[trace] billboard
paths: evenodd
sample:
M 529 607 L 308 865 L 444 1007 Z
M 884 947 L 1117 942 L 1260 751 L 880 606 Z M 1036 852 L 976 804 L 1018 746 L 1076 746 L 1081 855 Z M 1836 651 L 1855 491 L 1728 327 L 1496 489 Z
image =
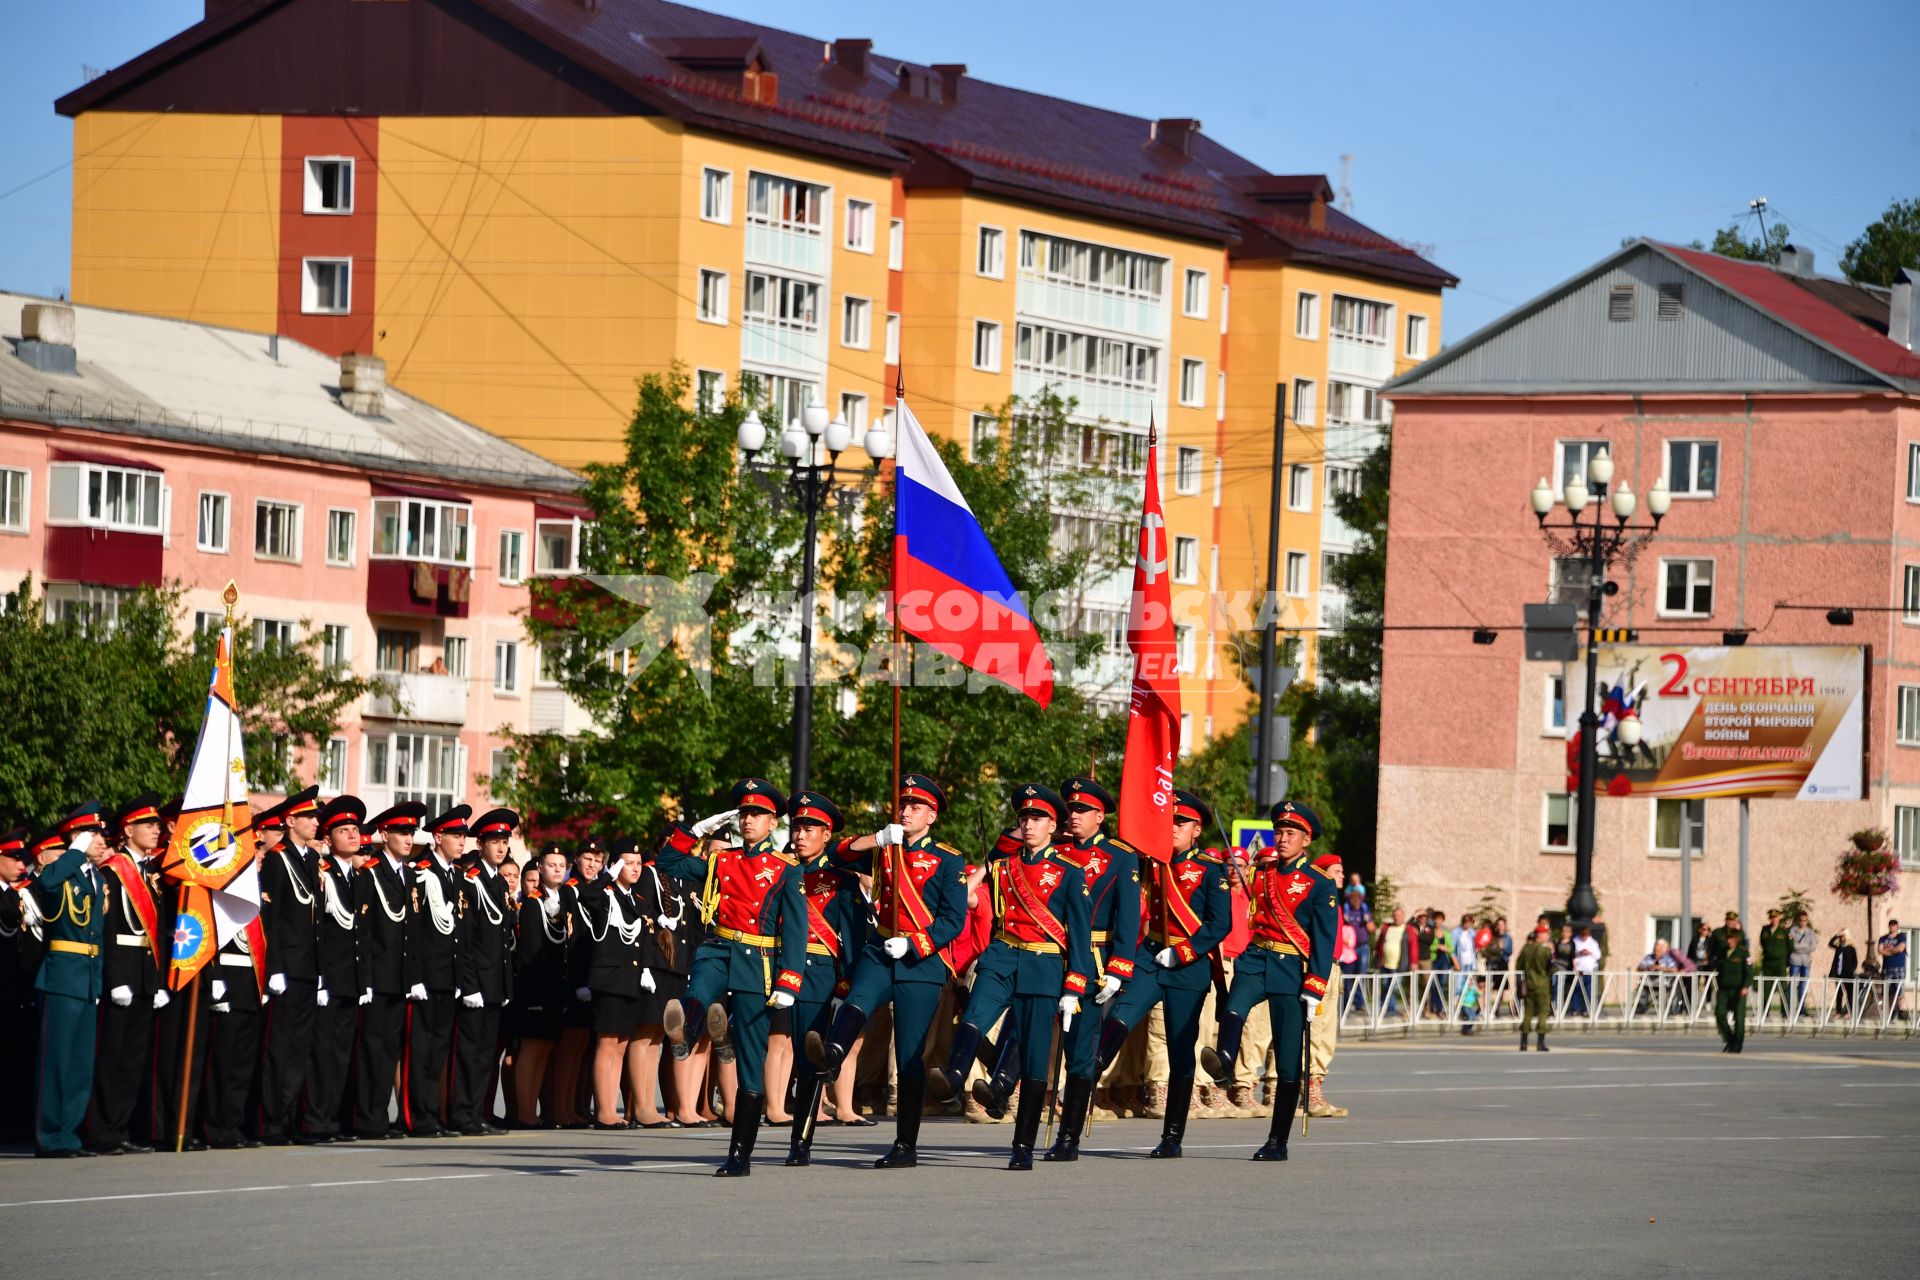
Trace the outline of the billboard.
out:
M 1663 646 L 1638 644 L 1599 646 L 1598 710 L 1602 718 L 1598 784 L 1611 794 L 1682 798 L 1749 796 L 1790 799 L 1858 800 L 1866 796 L 1868 653 L 1862 646 Z M 1631 749 L 1618 741 L 1616 726 L 1628 710 L 1639 713 L 1643 740 Z

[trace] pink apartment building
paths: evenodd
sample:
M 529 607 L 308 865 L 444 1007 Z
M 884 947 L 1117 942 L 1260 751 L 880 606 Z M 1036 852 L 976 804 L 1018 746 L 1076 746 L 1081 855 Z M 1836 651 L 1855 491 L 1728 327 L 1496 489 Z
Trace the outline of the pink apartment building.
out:
M 328 793 L 354 791 L 375 811 L 399 799 L 485 805 L 507 728 L 577 732 L 588 727 L 579 707 L 539 678 L 540 662 L 522 627 L 530 577 L 576 571 L 582 509 L 578 476 L 386 385 L 383 362 L 362 356 L 334 359 L 288 339 L 0 293 L 0 581 L 9 590 L 28 575 L 45 585 L 49 612 L 110 615 L 131 588 L 178 581 L 197 626 L 218 623 L 223 585 L 237 582 L 243 619 L 261 638 L 322 635 L 325 655 L 360 672 L 387 675 L 393 694 L 369 696 L 297 770 Z
M 1386 623 L 1519 627 L 1523 604 L 1561 598 L 1585 606 L 1584 584 L 1558 572 L 1527 500 L 1543 474 L 1556 492 L 1602 447 L 1638 495 L 1664 476 L 1674 496 L 1662 528 L 1629 568 L 1616 568 L 1604 626 L 1637 629 L 1646 643 L 1720 644 L 1723 632 L 1747 632 L 1748 642 L 1870 645 L 1868 799 L 1852 802 L 1752 800 L 1750 926 L 1790 887 L 1811 891 L 1822 936 L 1847 925 L 1861 943 L 1866 912 L 1830 897 L 1835 857 L 1855 829 L 1886 827 L 1906 867 L 1920 869 L 1920 359 L 1913 279 L 1883 290 L 1814 274 L 1810 254 L 1790 248 L 1778 269 L 1644 241 L 1628 246 L 1388 385 L 1395 406 Z M 1496 885 L 1517 932 L 1565 902 L 1573 878 L 1574 802 L 1566 793 L 1566 740 L 1580 713 L 1584 666 L 1526 662 L 1518 630 L 1477 646 L 1466 632 L 1388 632 L 1384 653 L 1378 867 L 1402 886 L 1402 903 L 1459 913 Z M 1614 965 L 1628 967 L 1679 923 L 1681 840 L 1693 847 L 1692 915 L 1714 921 L 1738 904 L 1738 800 L 1597 799 L 1594 883 L 1610 928 Z M 1920 920 L 1920 905 L 1894 898 L 1877 915 Z M 1825 607 L 1856 606 L 1852 626 L 1830 624 Z

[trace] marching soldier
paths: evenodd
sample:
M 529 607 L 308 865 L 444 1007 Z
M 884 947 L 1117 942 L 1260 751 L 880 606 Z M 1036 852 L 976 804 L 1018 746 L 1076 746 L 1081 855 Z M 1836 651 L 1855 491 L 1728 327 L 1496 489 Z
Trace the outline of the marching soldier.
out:
M 540 883 L 528 891 L 519 908 L 514 963 L 515 1028 L 518 1038 L 514 1067 L 514 1127 L 529 1129 L 554 1127 L 554 1116 L 539 1117 L 539 1101 L 548 1061 L 561 1034 L 563 1016 L 574 1000 L 567 970 L 568 916 L 561 897 L 567 873 L 567 858 L 561 845 L 551 842 L 543 847 L 536 861 Z
M 1743 1051 L 1748 996 L 1752 981 L 1753 969 L 1743 932 L 1738 923 L 1729 923 L 1724 932 L 1724 944 L 1715 968 L 1717 976 L 1714 1013 L 1716 1027 L 1723 1041 L 1723 1052 L 1738 1054 Z
M 802 871 L 809 932 L 802 984 L 789 1015 L 790 1036 L 796 1046 L 817 1041 L 827 1028 L 831 1000 L 848 992 L 847 974 L 853 954 L 863 945 L 868 906 L 856 875 L 830 856 L 828 844 L 845 823 L 839 810 L 828 798 L 814 791 L 801 791 L 793 796 L 788 807 L 791 849 Z M 796 1053 L 794 1106 L 788 1166 L 808 1166 L 818 1110 L 827 1075 L 809 1058 L 803 1063 Z
M 1141 1024 L 1156 1003 L 1164 1004 L 1169 1079 L 1162 1138 L 1150 1154 L 1153 1158 L 1179 1158 L 1193 1092 L 1200 1017 L 1211 983 L 1210 955 L 1232 929 L 1232 903 L 1221 855 L 1201 844 L 1214 815 L 1192 791 L 1174 791 L 1173 854 L 1170 862 L 1147 861 L 1143 900 L 1146 930 L 1140 965 L 1102 1024 L 1097 1070 L 1103 1073 L 1119 1054 L 1132 1028 Z
M 405 1039 L 412 963 L 409 958 L 413 869 L 408 860 L 425 807 L 417 802 L 402 802 L 382 812 L 368 823 L 380 843 L 355 876 L 355 897 L 359 920 L 357 972 L 361 1015 L 359 1055 L 355 1075 L 354 1129 L 360 1138 L 406 1137 L 404 1128 L 389 1125 L 388 1111 L 395 1093 L 395 1072 Z
M 1218 1044 L 1202 1050 L 1202 1062 L 1216 1083 L 1224 1088 L 1230 1080 L 1247 1014 L 1263 999 L 1268 1002 L 1278 1076 L 1269 1137 L 1252 1158 L 1264 1161 L 1286 1161 L 1288 1135 L 1303 1086 L 1302 1073 L 1306 1030 L 1326 993 L 1337 926 L 1336 885 L 1309 863 L 1305 850 L 1321 829 L 1317 816 L 1304 804 L 1284 800 L 1272 810 L 1275 850 L 1257 864 L 1249 894 L 1251 945 L 1238 959 L 1225 1007 L 1219 1019 Z
M 1519 953 L 1518 964 L 1523 980 L 1524 1011 L 1520 1026 L 1520 1051 L 1528 1050 L 1529 1029 L 1538 1034 L 1538 1051 L 1550 1051 L 1546 1038 L 1552 1003 L 1552 967 L 1553 951 L 1549 941 L 1549 928 L 1541 922 Z
M 405 1059 L 406 1075 L 403 1117 L 411 1137 L 453 1137 L 458 1131 L 442 1126 L 442 1083 L 450 1059 L 456 1005 L 461 996 L 460 969 L 465 921 L 457 865 L 464 852 L 471 807 L 463 804 L 441 813 L 425 825 L 433 840 L 429 853 L 415 861 L 410 897 L 409 977 Z
M 953 970 L 949 949 L 964 927 L 967 912 L 966 865 L 961 851 L 932 837 L 930 829 L 947 802 L 944 791 L 923 774 L 902 776 L 897 822 L 873 834 L 840 841 L 830 853 L 842 865 L 872 867 L 876 935 L 869 940 L 850 974 L 849 989 L 824 1039 L 812 1031 L 805 1038 L 807 1056 L 828 1080 L 836 1077 L 854 1041 L 874 1013 L 891 1004 L 898 1087 L 895 1143 L 875 1164 L 875 1168 L 914 1168 L 927 1083 L 926 1040 L 945 985 Z
M 343 1130 L 343 1107 L 359 1022 L 361 983 L 358 973 L 358 915 L 355 902 L 356 871 L 361 861 L 361 823 L 365 817 L 365 804 L 356 796 L 342 795 L 330 800 L 314 823 L 325 844 L 313 865 L 319 900 L 315 947 L 316 982 L 314 1019 L 301 1108 L 301 1133 L 294 1141 L 309 1145 L 354 1141 L 354 1135 Z M 290 829 L 298 832 L 302 820 L 290 819 Z
M 802 986 L 809 930 L 802 871 L 770 839 L 786 802 L 770 782 L 752 777 L 738 782 L 731 793 L 734 810 L 708 817 L 692 827 L 677 823 L 659 852 L 657 864 L 663 874 L 704 881 L 702 913 L 710 932 L 697 953 L 686 996 L 667 1005 L 662 1024 L 676 1061 L 689 1053 L 689 1025 L 698 1026 L 702 1017 L 719 1060 L 734 1056 L 738 1078 L 729 1155 L 715 1176 L 747 1177 L 765 1099 L 763 1071 L 770 1008 L 792 1009 Z M 700 842 L 736 815 L 743 843 L 741 848 L 700 847 Z M 725 997 L 732 1005 L 731 1035 L 726 1007 L 719 1002 Z
M 105 892 L 106 923 L 103 932 L 103 983 L 108 996 L 101 1008 L 89 1142 L 102 1155 L 146 1154 L 154 1148 L 130 1140 L 130 1128 L 148 1065 L 156 1010 L 169 1001 L 165 988 L 170 944 L 163 932 L 154 884 L 146 865 L 159 846 L 161 826 L 158 797 L 144 794 L 118 811 L 115 824 L 123 843 L 100 868 Z
M 266 1024 L 260 1091 L 260 1136 L 267 1145 L 291 1144 L 295 1113 L 311 1062 L 319 975 L 317 946 L 319 913 L 318 860 L 309 847 L 318 827 L 317 786 L 300 791 L 255 818 L 256 830 L 276 829 L 281 835 L 265 855 L 260 868 L 261 916 L 267 947 L 267 990 L 270 1002 Z
M 500 808 L 485 813 L 470 829 L 478 847 L 461 883 L 462 911 L 467 922 L 459 982 L 462 993 L 454 1036 L 453 1100 L 450 1110 L 451 1125 L 464 1136 L 497 1135 L 506 1132 L 488 1120 L 498 1063 L 501 1016 L 514 995 L 512 961 L 517 925 L 512 889 L 501 870 L 520 817 L 513 810 Z
M 80 804 L 35 846 L 67 844 L 65 851 L 46 865 L 28 887 L 44 928 L 47 949 L 34 984 L 41 1002 L 41 1031 L 37 1084 L 36 1155 L 43 1157 L 92 1156 L 80 1139 L 94 1075 L 96 1008 L 102 992 L 102 944 L 106 911 L 101 869 L 111 853 L 98 801 Z
M 261 1046 L 262 1015 L 266 1002 L 269 957 L 263 919 L 257 916 L 218 949 L 209 968 L 211 979 L 207 987 L 207 1009 L 212 1016 L 208 1027 L 207 1062 L 202 1083 L 202 1116 L 207 1145 L 215 1149 L 255 1148 L 263 1144 L 246 1131 Z M 278 829 L 265 833 L 277 842 Z M 271 848 L 255 857 L 275 856 Z
M 1082 868 L 1059 854 L 1053 842 L 1063 808 L 1058 794 L 1042 784 L 1029 783 L 1014 791 L 1018 852 L 998 858 L 992 865 L 993 896 L 999 927 L 976 967 L 976 978 L 962 1024 L 956 1029 L 947 1065 L 930 1082 L 940 1099 L 956 1094 L 984 1033 L 1005 1011 L 1014 1019 L 1023 1067 L 1009 1169 L 1030 1170 L 1044 1096 L 1050 1086 L 1053 1021 L 1057 1011 L 1061 1041 L 1071 1034 L 1094 963 L 1090 944 L 1089 897 Z

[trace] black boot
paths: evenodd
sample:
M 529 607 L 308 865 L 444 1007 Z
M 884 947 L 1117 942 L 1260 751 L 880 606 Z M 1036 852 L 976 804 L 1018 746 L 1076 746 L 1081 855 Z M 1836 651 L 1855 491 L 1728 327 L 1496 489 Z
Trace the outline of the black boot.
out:
M 1042 1158 L 1047 1161 L 1077 1161 L 1081 1134 L 1087 1116 L 1094 1085 L 1093 1080 L 1070 1075 L 1066 1081 L 1059 1122 L 1059 1128 L 1053 1144 Z
M 1180 1158 L 1182 1154 L 1182 1143 L 1188 1119 L 1194 1084 L 1192 1077 L 1171 1079 L 1169 1083 L 1161 1141 L 1149 1154 L 1150 1158 Z
M 686 1060 L 691 1050 L 692 1042 L 698 1035 L 688 1036 L 688 1027 L 698 1027 L 703 1011 L 701 1002 L 687 998 L 668 1000 L 662 1014 L 663 1033 L 674 1061 Z
M 1538 1038 L 1537 1049 L 1542 1052 L 1549 1051 L 1545 1032 L 1543 1031 L 1538 1033 Z
M 1527 1051 L 1529 1046 L 1529 1033 L 1523 1030 L 1520 1037 L 1520 1051 Z
M 1045 1096 L 1048 1086 L 1046 1080 L 1028 1079 L 1020 1084 L 1011 1157 L 1007 1167 L 1011 1170 L 1031 1170 L 1033 1165 L 1033 1152 L 1040 1125 Z
M 971 1095 L 994 1120 L 1004 1118 L 1015 1084 L 1015 1074 L 1019 1066 L 1017 1034 L 1009 1024 L 1002 1032 L 996 1051 L 996 1056 L 989 1078 L 975 1081 Z
M 917 1164 L 917 1143 L 926 1093 L 927 1077 L 917 1058 L 910 1066 L 914 1068 L 900 1072 L 897 1085 L 898 1099 L 895 1142 L 889 1151 L 875 1162 L 875 1169 L 914 1168 Z
M 1257 1161 L 1284 1161 L 1288 1159 L 1287 1141 L 1300 1096 L 1302 1085 L 1300 1080 L 1283 1080 L 1277 1082 L 1273 1103 L 1272 1120 L 1268 1139 L 1251 1158 Z
M 1109 1015 L 1102 1023 L 1098 1045 L 1096 1078 L 1105 1074 L 1124 1046 L 1131 1029 L 1125 1023 Z
M 928 1094 L 936 1102 L 944 1102 L 957 1095 L 969 1069 L 983 1033 L 971 1023 L 963 1023 L 956 1029 L 946 1067 L 934 1068 L 928 1083 Z
M 1217 1046 L 1203 1046 L 1200 1052 L 1200 1064 L 1208 1073 L 1217 1087 L 1226 1088 L 1231 1086 L 1231 1080 L 1244 1026 L 1244 1016 L 1228 1013 L 1221 1017 L 1218 1028 Z
M 795 1075 L 795 1096 L 789 1154 L 784 1163 L 789 1167 L 810 1166 L 810 1151 L 815 1132 L 815 1122 L 826 1078 L 817 1074 Z
M 844 1001 L 835 1015 L 827 1037 L 823 1039 L 817 1031 L 809 1031 L 805 1039 L 804 1047 L 807 1058 L 828 1080 L 835 1079 L 852 1043 L 860 1034 L 867 1020 L 866 1012 Z
M 718 1177 L 750 1177 L 751 1158 L 761 1122 L 765 1101 L 764 1094 L 740 1090 L 736 1094 L 729 1152 L 726 1161 L 714 1174 Z

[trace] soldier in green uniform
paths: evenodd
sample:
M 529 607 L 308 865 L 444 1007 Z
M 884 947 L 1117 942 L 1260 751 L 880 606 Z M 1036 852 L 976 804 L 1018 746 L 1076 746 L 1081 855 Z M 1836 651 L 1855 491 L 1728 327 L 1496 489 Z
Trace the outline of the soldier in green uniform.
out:
M 1723 1040 L 1723 1052 L 1740 1053 L 1743 1047 L 1746 1018 L 1746 1000 L 1752 981 L 1753 967 L 1748 957 L 1745 941 L 1738 925 L 1730 925 L 1726 930 L 1726 947 L 1717 966 L 1717 987 L 1715 1001 L 1715 1024 Z
M 1549 927 L 1544 923 L 1537 925 L 1532 936 L 1519 953 L 1518 966 L 1523 976 L 1525 1005 L 1520 1025 L 1520 1051 L 1528 1050 L 1529 1029 L 1537 1033 L 1539 1051 L 1549 1051 L 1546 1036 L 1552 1001 L 1552 971 L 1553 949 L 1549 942 Z
M 1778 908 L 1767 911 L 1767 924 L 1762 927 L 1760 941 L 1760 975 L 1762 982 L 1762 1017 L 1777 997 L 1781 1005 L 1783 1016 L 1791 1016 L 1790 989 L 1787 982 L 1792 945 L 1790 928 L 1781 920 Z
M 44 1157 L 91 1156 L 80 1140 L 93 1083 L 97 1013 L 103 978 L 101 950 L 105 917 L 102 866 L 113 851 L 105 838 L 105 822 L 99 802 L 89 801 L 76 808 L 55 829 L 68 843 L 67 850 L 44 869 L 29 888 L 44 923 L 47 951 L 35 984 L 41 999 L 42 1014 L 37 1083 L 36 1155 Z

